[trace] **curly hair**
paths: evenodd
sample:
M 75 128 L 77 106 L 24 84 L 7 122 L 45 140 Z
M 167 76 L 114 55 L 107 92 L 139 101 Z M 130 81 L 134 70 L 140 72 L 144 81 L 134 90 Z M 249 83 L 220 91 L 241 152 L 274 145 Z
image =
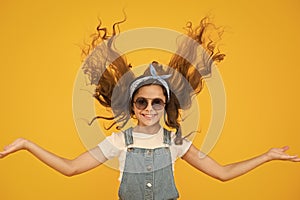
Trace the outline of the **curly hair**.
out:
M 192 96 L 200 93 L 203 87 L 203 77 L 210 76 L 213 63 L 223 61 L 225 54 L 219 52 L 217 44 L 223 32 L 222 28 L 216 27 L 207 16 L 200 21 L 199 26 L 193 27 L 191 22 L 187 23 L 185 28 L 187 32 L 184 38 L 179 44 L 176 52 L 169 61 L 167 69 L 163 69 L 163 66 L 154 61 L 153 65 L 158 74 L 173 74 L 167 81 L 170 88 L 170 98 L 165 107 L 165 122 L 168 127 L 176 129 L 176 133 L 175 144 L 182 144 L 182 137 L 180 125 L 180 115 L 181 111 L 190 108 Z M 132 81 L 137 79 L 131 69 L 132 65 L 128 64 L 125 57 L 120 55 L 114 45 L 115 38 L 120 32 L 119 25 L 126 21 L 126 16 L 124 20 L 114 23 L 112 27 L 112 35 L 109 35 L 106 27 L 101 27 L 101 23 L 97 26 L 96 33 L 90 36 L 93 38 L 91 44 L 82 49 L 82 53 L 86 58 L 82 67 L 83 71 L 88 77 L 91 84 L 96 86 L 93 96 L 102 106 L 112 109 L 112 117 L 96 116 L 90 123 L 99 118 L 113 120 L 108 129 L 116 125 L 117 130 L 123 128 L 134 113 L 132 110 L 132 97 L 129 97 L 129 87 Z M 142 76 L 150 76 L 149 68 L 148 67 Z M 157 84 L 153 82 L 148 84 Z

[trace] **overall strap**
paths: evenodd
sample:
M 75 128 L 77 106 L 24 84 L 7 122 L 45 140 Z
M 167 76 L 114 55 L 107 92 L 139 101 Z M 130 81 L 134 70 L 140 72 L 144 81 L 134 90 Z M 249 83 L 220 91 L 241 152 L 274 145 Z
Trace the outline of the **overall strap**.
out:
M 133 144 L 133 140 L 132 129 L 134 128 L 131 127 L 127 129 L 124 131 L 125 142 L 126 146 L 128 146 L 132 144 Z
M 168 130 L 164 128 L 164 136 L 163 140 L 164 144 L 172 145 L 171 144 L 171 131 Z

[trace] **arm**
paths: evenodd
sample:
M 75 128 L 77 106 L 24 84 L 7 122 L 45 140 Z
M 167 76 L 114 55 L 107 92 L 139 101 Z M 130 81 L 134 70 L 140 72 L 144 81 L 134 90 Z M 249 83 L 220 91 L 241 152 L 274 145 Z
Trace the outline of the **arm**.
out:
M 222 181 L 227 181 L 242 175 L 246 173 L 263 164 L 272 160 L 286 160 L 298 162 L 300 161 L 300 157 L 299 159 L 298 156 L 291 156 L 285 153 L 286 150 L 288 150 L 288 147 L 278 148 L 271 148 L 268 152 L 248 160 L 226 165 L 221 165 L 207 155 L 203 157 L 201 155 L 202 153 L 192 144 L 187 152 L 182 158 L 190 164 L 199 170 L 210 176 Z
M 47 165 L 61 173 L 67 176 L 71 176 L 79 174 L 85 172 L 98 166 L 107 160 L 104 156 L 102 152 L 99 147 L 95 147 L 95 148 L 82 154 L 76 158 L 72 160 L 60 157 L 46 150 L 34 143 L 30 141 L 25 139 L 20 138 L 16 140 L 16 141 L 4 148 L 4 151 L 0 152 L 0 158 L 3 158 L 8 155 L 17 151 L 22 150 L 26 150 L 32 154 Z M 97 155 L 97 158 L 93 157 Z

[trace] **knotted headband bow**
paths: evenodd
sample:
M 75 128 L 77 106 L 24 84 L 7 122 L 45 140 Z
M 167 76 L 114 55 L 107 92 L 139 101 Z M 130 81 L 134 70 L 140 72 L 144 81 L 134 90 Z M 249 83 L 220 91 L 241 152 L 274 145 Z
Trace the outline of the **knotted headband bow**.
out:
M 141 83 L 151 79 L 159 81 L 166 90 L 167 92 L 167 100 L 171 99 L 170 98 L 170 94 L 169 87 L 167 83 L 164 79 L 170 78 L 171 74 L 158 76 L 155 69 L 151 63 L 150 65 L 150 71 L 151 75 L 149 76 L 142 77 L 137 79 L 133 82 L 131 83 L 130 88 L 130 97 L 131 99 L 134 92 Z

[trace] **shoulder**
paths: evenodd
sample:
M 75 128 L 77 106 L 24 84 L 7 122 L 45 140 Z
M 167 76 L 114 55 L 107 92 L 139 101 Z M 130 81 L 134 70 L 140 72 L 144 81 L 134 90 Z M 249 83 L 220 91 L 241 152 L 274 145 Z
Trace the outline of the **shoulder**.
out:
M 120 132 L 118 133 L 113 133 L 109 136 L 106 137 L 103 141 L 98 144 L 98 146 L 101 150 L 106 158 L 109 159 L 110 159 L 119 155 L 125 148 L 125 146 L 124 133 Z
M 122 132 L 113 133 L 109 136 L 107 136 L 105 140 L 106 140 L 115 146 L 123 146 L 125 145 L 124 132 L 120 131 Z
M 192 144 L 192 142 L 191 141 L 187 139 L 183 139 L 183 141 L 182 145 L 176 145 L 174 142 L 174 140 L 176 136 L 175 137 L 175 132 L 171 132 L 171 143 L 170 148 L 172 152 L 176 154 L 176 157 L 182 157 L 188 150 Z
M 109 136 L 106 137 L 103 141 L 98 144 L 99 147 L 104 148 L 114 148 L 121 149 L 125 148 L 125 143 L 124 134 L 121 130 L 121 132 L 113 133 Z

